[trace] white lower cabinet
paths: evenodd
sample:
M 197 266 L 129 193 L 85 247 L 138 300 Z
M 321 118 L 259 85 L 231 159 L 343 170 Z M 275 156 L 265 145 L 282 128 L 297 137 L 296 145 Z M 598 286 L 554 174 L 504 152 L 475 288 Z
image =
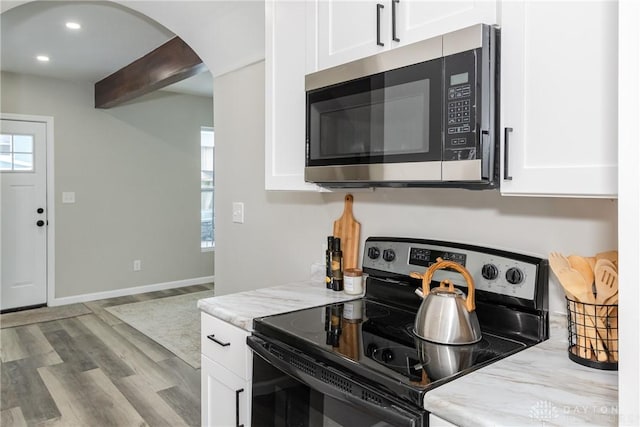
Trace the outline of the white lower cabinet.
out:
M 251 352 L 246 343 L 249 332 L 202 312 L 201 319 L 201 419 L 203 427 L 221 427 L 240 426 L 249 427 L 251 422 L 252 366 Z
M 448 421 L 433 414 L 429 414 L 429 426 L 432 427 L 457 427 L 456 425 L 451 423 Z
M 249 426 L 251 409 L 251 380 L 246 380 L 239 377 L 219 364 L 202 355 L 201 379 L 202 378 L 201 388 L 202 406 L 201 410 L 202 418 L 202 426 L 218 426 L 222 427 L 239 426 Z

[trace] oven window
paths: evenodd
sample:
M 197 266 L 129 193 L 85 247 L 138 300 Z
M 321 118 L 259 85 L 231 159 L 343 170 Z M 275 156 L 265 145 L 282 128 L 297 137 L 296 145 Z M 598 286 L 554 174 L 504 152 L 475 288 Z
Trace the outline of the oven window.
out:
M 309 143 L 308 166 L 343 164 L 376 163 L 412 161 L 439 160 L 442 148 L 441 125 L 442 121 L 441 92 L 441 60 L 435 60 L 322 89 L 308 94 L 307 129 Z
M 340 426 L 357 427 L 382 427 L 393 426 L 353 406 L 313 390 L 270 365 L 259 357 L 254 356 L 254 363 L 251 416 L 252 420 L 251 425 L 255 427 L 336 427 Z

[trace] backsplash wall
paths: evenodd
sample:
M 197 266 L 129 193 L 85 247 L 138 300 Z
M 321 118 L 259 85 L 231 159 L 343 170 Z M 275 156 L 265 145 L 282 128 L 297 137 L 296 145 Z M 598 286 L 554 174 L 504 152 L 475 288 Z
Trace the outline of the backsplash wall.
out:
M 361 259 L 364 240 L 369 236 L 394 236 L 423 238 L 461 242 L 507 250 L 546 258 L 551 251 L 591 255 L 597 252 L 617 248 L 617 200 L 514 197 L 503 197 L 496 191 L 472 191 L 457 189 L 378 189 L 372 192 L 354 192 L 354 216 L 361 224 Z M 564 295 L 554 276 L 550 272 L 550 311 L 565 312 Z M 344 194 L 324 193 L 323 198 L 332 221 L 342 215 Z

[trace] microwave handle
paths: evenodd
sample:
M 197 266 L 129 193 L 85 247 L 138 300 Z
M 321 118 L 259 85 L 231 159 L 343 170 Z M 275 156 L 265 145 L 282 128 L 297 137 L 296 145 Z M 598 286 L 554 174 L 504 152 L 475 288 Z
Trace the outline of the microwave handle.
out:
M 396 42 L 400 42 L 400 40 L 397 36 L 397 18 L 396 14 L 397 4 L 401 1 L 399 0 L 392 0 L 392 40 Z
M 511 132 L 513 132 L 513 128 L 509 127 L 505 127 L 504 132 L 504 166 L 503 171 L 504 169 L 504 180 L 512 180 L 513 178 L 509 173 L 509 158 L 510 136 Z
M 376 37 L 377 45 L 382 46 L 384 46 L 384 44 L 381 40 L 381 11 L 384 7 L 384 5 L 379 3 L 375 6 L 377 6 L 376 21 Z

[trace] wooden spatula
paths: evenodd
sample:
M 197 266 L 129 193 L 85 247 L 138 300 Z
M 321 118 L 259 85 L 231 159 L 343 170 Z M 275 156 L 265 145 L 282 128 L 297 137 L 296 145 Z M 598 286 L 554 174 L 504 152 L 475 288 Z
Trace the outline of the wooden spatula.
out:
M 597 253 L 596 256 L 596 260 L 603 259 L 607 259 L 611 261 L 613 263 L 616 270 L 617 272 L 618 262 L 618 251 L 616 250 L 610 250 L 612 251 L 608 251 Z
M 596 304 L 616 304 L 618 300 L 618 283 L 617 274 L 613 262 L 605 258 L 597 259 L 595 270 L 595 283 L 597 292 L 596 299 Z M 600 307 L 598 315 L 602 318 L 607 318 L 609 322 L 607 329 L 606 345 L 611 357 L 614 361 L 618 361 L 618 353 L 617 312 L 612 311 L 613 307 Z
M 617 303 L 618 284 L 617 273 L 612 262 L 606 259 L 601 259 L 596 262 L 595 271 L 595 281 L 597 293 L 596 296 L 596 304 L 616 304 L 611 300 L 615 297 Z

